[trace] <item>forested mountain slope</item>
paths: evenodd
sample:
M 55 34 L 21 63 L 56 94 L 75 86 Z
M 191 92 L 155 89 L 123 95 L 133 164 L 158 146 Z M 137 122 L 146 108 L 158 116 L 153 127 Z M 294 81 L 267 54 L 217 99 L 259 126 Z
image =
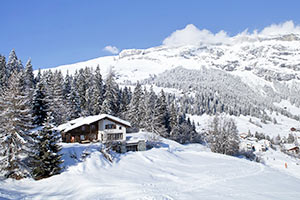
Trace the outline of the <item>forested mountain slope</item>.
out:
M 291 114 L 287 111 L 277 106 L 281 101 L 285 100 L 298 107 L 300 106 L 300 44 L 299 35 L 293 34 L 286 34 L 288 35 L 266 36 L 240 35 L 233 37 L 231 43 L 189 45 L 185 46 L 168 46 L 164 45 L 147 49 L 135 49 L 123 50 L 118 56 L 112 56 L 102 57 L 84 62 L 61 66 L 50 69 L 54 70 L 58 69 L 65 73 L 69 72 L 71 74 L 78 70 L 87 66 L 96 68 L 99 65 L 104 76 L 112 67 L 118 75 L 118 82 L 127 85 L 133 84 L 138 80 L 144 83 L 156 84 L 157 86 L 181 89 L 183 93 L 190 92 L 194 94 L 194 99 L 190 100 L 189 104 L 197 104 L 198 107 L 187 108 L 192 114 L 213 113 L 220 111 L 225 111 L 231 114 L 237 115 L 241 114 L 257 116 L 269 120 L 263 109 L 273 110 L 298 120 L 300 112 Z M 200 104 L 207 104 L 201 107 Z

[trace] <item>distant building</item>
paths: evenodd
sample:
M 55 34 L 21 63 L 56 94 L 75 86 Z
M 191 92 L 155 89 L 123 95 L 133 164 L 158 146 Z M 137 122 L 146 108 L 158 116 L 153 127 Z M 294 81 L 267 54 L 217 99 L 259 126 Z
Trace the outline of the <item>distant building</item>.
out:
M 285 143 L 284 148 L 288 153 L 295 154 L 299 154 L 299 147 L 297 145 L 293 144 L 286 144 Z
M 240 138 L 245 139 L 249 136 L 248 133 L 241 133 L 239 134 Z
M 287 150 L 289 152 L 294 154 L 298 154 L 299 152 L 299 147 L 295 147 L 297 146 L 293 147 Z

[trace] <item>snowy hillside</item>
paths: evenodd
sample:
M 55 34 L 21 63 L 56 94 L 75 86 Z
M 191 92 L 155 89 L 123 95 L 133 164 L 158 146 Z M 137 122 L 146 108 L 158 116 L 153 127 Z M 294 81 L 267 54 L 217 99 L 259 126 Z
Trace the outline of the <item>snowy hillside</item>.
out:
M 60 69 L 64 74 L 68 71 L 72 74 L 77 70 L 86 66 L 95 68 L 98 64 L 105 74 L 109 68 L 113 66 L 120 76 L 120 81 L 130 80 L 132 81 L 144 79 L 149 77 L 149 75 L 158 74 L 171 69 L 181 66 L 190 69 L 201 69 L 202 66 L 219 69 L 223 70 L 241 77 L 244 82 L 254 87 L 257 85 L 271 85 L 270 80 L 285 81 L 300 81 L 300 35 L 288 34 L 288 35 L 268 37 L 258 36 L 255 38 L 248 36 L 236 36 L 235 41 L 230 44 L 206 44 L 177 46 L 173 47 L 164 45 L 147 49 L 134 49 L 124 50 L 116 56 L 112 56 L 102 57 L 87 61 L 73 64 L 60 66 L 52 69 Z
M 260 108 L 253 108 L 261 110 L 267 107 L 276 107 L 283 110 L 280 101 L 286 101 L 295 106 L 296 110 L 287 110 L 285 111 L 294 115 L 299 115 L 300 100 L 300 34 L 287 34 L 271 35 L 273 36 L 263 34 L 253 35 L 243 34 L 230 38 L 230 42 L 224 43 L 201 43 L 193 45 L 188 45 L 172 46 L 164 45 L 147 49 L 135 49 L 123 50 L 116 56 L 112 56 L 102 57 L 83 62 L 51 68 L 51 70 L 60 69 L 65 75 L 68 71 L 71 75 L 77 70 L 87 67 L 91 67 L 95 68 L 98 64 L 104 77 L 112 67 L 118 76 L 118 83 L 127 85 L 146 79 L 148 84 L 155 84 L 162 87 L 181 90 L 187 87 L 201 91 L 208 89 L 219 96 L 224 100 L 223 104 L 227 105 L 230 102 L 236 102 L 238 108 L 246 104 L 254 106 L 259 103 Z M 228 96 L 232 96 L 229 99 L 225 100 Z M 176 89 L 173 85 L 177 85 Z
M 0 182 L 0 199 L 7 199 L 204 199 L 297 199 L 300 195 L 299 189 L 300 185 L 299 166 L 294 162 L 291 170 L 278 167 L 279 163 L 269 162 L 265 165 L 238 158 L 212 153 L 206 148 L 200 144 L 182 145 L 169 140 L 163 140 L 161 147 L 142 152 L 131 152 L 121 155 L 116 154 L 113 163 L 108 162 L 99 151 L 100 146 L 96 144 L 87 145 L 75 144 L 65 144 L 63 149 L 66 169 L 62 174 L 38 181 L 26 179 L 19 181 L 7 180 Z M 83 152 L 90 152 L 89 156 L 84 159 L 79 159 Z M 283 155 L 280 162 L 285 162 Z M 278 158 L 283 153 L 269 152 L 279 154 Z
M 276 115 L 274 112 L 271 116 L 275 118 L 277 120 L 277 124 L 271 123 L 272 122 L 266 123 L 267 124 L 261 122 L 261 119 L 249 116 L 244 116 L 242 115 L 238 117 L 236 116 L 231 116 L 227 115 L 227 117 L 233 118 L 235 120 L 239 133 L 248 133 L 249 131 L 253 134 L 255 134 L 255 132 L 262 133 L 271 137 L 271 138 L 275 137 L 278 135 L 282 136 L 280 137 L 285 137 L 287 138 L 289 133 L 293 133 L 289 130 L 293 127 L 299 127 L 300 123 L 297 121 L 281 115 L 280 114 Z M 206 114 L 199 116 L 195 115 L 189 116 L 197 125 L 198 123 L 197 130 L 198 132 L 202 132 L 209 129 L 209 126 L 214 116 L 210 116 Z M 299 132 L 295 132 L 292 134 L 296 134 L 299 138 L 300 137 L 300 133 Z

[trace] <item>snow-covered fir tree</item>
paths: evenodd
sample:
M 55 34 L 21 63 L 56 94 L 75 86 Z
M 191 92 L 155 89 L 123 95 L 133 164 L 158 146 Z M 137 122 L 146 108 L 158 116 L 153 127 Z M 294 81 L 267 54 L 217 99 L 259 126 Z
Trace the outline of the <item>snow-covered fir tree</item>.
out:
M 163 90 L 161 90 L 160 95 L 156 102 L 154 110 L 154 116 L 153 121 L 154 127 L 154 131 L 164 137 L 168 138 L 169 136 L 169 131 L 168 133 L 169 127 L 169 116 L 167 107 L 166 98 Z
M 48 108 L 46 98 L 46 91 L 43 82 L 38 82 L 34 91 L 33 98 L 32 102 L 33 102 L 32 108 L 33 124 L 37 126 L 43 126 L 41 125 L 45 122 L 47 115 Z
M 125 85 L 124 89 L 121 89 L 120 91 L 121 95 L 119 96 L 121 96 L 120 101 L 120 113 L 122 118 L 126 119 L 128 118 L 127 114 L 128 112 L 129 106 L 132 96 L 130 88 L 128 89 Z
M 60 166 L 63 161 L 62 161 L 60 152 L 62 147 L 57 143 L 59 143 L 61 139 L 61 135 L 58 131 L 54 130 L 52 125 L 48 122 L 51 120 L 47 120 L 44 124 L 43 128 L 37 132 L 36 151 L 36 152 L 32 157 L 32 176 L 37 180 L 50 177 L 51 176 L 58 174 L 61 172 L 61 166 Z
M 64 76 L 63 89 L 63 95 L 64 109 L 65 121 L 70 121 L 72 118 L 73 120 L 72 115 L 73 112 L 72 107 L 72 102 L 71 97 L 72 83 L 73 77 L 69 75 L 68 71 L 65 77 Z
M 133 128 L 137 130 L 140 126 L 142 115 L 141 109 L 143 109 L 141 104 L 143 103 L 141 102 L 144 97 L 144 94 L 141 86 L 138 81 L 135 87 L 129 106 L 128 113 L 128 118 L 130 121 Z
M 73 119 L 77 118 L 81 116 L 81 109 L 80 104 L 81 106 L 80 99 L 77 89 L 76 84 L 76 79 L 74 78 L 73 77 L 72 81 L 70 93 L 68 101 L 70 102 L 71 115 L 70 118 Z
M 113 71 L 111 70 L 107 76 L 105 83 L 105 92 L 104 96 L 105 98 L 102 105 L 101 110 L 102 113 L 113 115 L 117 116 L 119 111 L 119 102 L 120 104 L 119 97 L 119 89 L 118 85 L 115 81 L 115 75 Z
M 11 74 L 15 72 L 16 70 L 16 72 L 20 72 L 23 68 L 23 66 L 20 60 L 18 59 L 14 49 L 10 52 L 9 57 L 7 61 L 7 67 L 6 65 L 7 73 L 7 77 L 9 78 Z
M 100 114 L 101 110 L 101 107 L 103 103 L 104 99 L 103 81 L 99 65 L 98 65 L 94 73 L 94 74 L 91 85 L 92 89 L 91 100 L 92 109 L 91 114 L 94 115 Z
M 30 171 L 25 163 L 27 158 L 31 151 L 32 139 L 28 131 L 32 128 L 32 121 L 31 110 L 28 106 L 28 97 L 24 93 L 23 85 L 21 85 L 21 73 L 15 70 L 8 79 L 7 88 L 4 90 L 3 95 L 0 96 L 0 125 L 0 144 L 1 148 L 0 153 L 1 158 L 0 165 L 1 176 L 8 178 L 21 179 L 30 176 Z
M 155 130 L 154 123 L 155 105 L 158 100 L 157 101 L 157 96 L 154 91 L 153 88 L 153 87 L 151 84 L 150 90 L 147 94 L 145 98 L 146 103 L 146 109 L 145 118 L 144 116 L 146 123 L 146 130 L 152 132 Z
M 145 87 L 141 97 L 139 101 L 138 109 L 139 111 L 139 120 L 140 118 L 139 127 L 144 130 L 145 130 L 147 126 L 147 122 L 146 118 L 145 118 L 148 107 L 147 104 L 147 97 L 149 96 L 146 87 Z
M 0 55 L 0 95 L 1 93 L 1 89 L 2 89 L 6 86 L 7 80 L 7 76 L 6 61 L 5 56 Z
M 25 87 L 30 90 L 32 90 L 33 89 L 35 84 L 35 80 L 33 72 L 33 68 L 31 63 L 31 59 L 29 59 L 26 64 L 25 67 L 24 75 L 24 79 Z

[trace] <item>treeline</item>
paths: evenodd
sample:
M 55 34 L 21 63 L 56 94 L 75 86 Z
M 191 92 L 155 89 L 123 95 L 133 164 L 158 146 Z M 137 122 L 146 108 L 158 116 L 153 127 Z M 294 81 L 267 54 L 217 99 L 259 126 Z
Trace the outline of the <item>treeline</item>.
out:
M 186 117 L 184 112 L 179 111 L 178 106 L 174 100 L 162 90 L 157 96 L 152 87 L 148 90 L 137 83 L 133 92 L 127 87 L 122 88 L 116 83 L 114 72 L 110 72 L 104 81 L 101 74 L 99 65 L 95 70 L 88 67 L 81 69 L 72 75 L 64 75 L 59 71 L 40 71 L 34 76 L 30 59 L 24 67 L 13 49 L 7 61 L 5 57 L 0 55 L 0 134 L 1 157 L 0 170 L 2 177 L 19 179 L 30 176 L 38 179 L 48 177 L 60 172 L 61 155 L 59 153 L 61 147 L 57 144 L 60 140 L 60 134 L 51 128 L 73 119 L 83 116 L 95 115 L 104 113 L 120 117 L 132 123 L 132 131 L 144 130 L 154 132 L 164 137 L 172 139 L 181 143 L 200 142 L 200 136 L 195 130 L 195 125 Z
M 214 115 L 218 113 L 227 113 L 231 115 L 240 116 L 238 115 L 253 116 L 261 119 L 264 121 L 268 121 L 273 122 L 273 119 L 269 116 L 265 110 L 268 110 L 279 113 L 293 119 L 300 120 L 300 116 L 293 115 L 286 110 L 274 106 L 273 102 L 279 102 L 284 99 L 288 99 L 296 105 L 300 105 L 292 98 L 300 94 L 296 91 L 294 83 L 290 90 L 283 84 L 274 81 L 274 86 L 276 90 L 266 86 L 261 88 L 261 93 L 265 93 L 266 95 L 261 94 L 251 88 L 238 77 L 235 76 L 221 70 L 208 68 L 204 67 L 198 70 L 188 69 L 178 67 L 165 72 L 159 75 L 146 80 L 142 83 L 155 84 L 156 86 L 168 88 L 175 88 L 182 91 L 183 95 L 178 98 L 178 102 L 180 105 L 181 112 L 188 113 L 194 115 L 200 115 L 205 114 Z

